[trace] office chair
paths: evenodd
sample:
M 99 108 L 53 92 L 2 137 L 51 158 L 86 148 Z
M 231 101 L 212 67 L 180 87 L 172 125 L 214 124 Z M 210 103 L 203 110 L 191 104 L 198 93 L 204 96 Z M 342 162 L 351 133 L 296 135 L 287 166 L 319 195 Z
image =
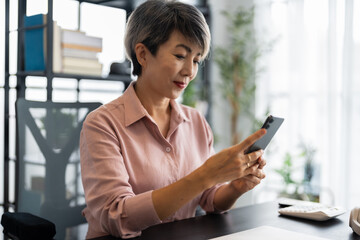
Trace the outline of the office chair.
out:
M 102 103 L 66 103 L 29 101 L 24 99 L 17 99 L 16 106 L 17 154 L 16 169 L 16 211 L 30 213 L 48 220 L 54 223 L 56 227 L 56 239 L 66 239 L 71 232 L 68 228 L 77 226 L 86 222 L 86 219 L 82 216 L 81 212 L 85 207 L 85 202 L 80 173 L 79 140 L 81 128 L 84 120 L 88 113 L 100 106 Z

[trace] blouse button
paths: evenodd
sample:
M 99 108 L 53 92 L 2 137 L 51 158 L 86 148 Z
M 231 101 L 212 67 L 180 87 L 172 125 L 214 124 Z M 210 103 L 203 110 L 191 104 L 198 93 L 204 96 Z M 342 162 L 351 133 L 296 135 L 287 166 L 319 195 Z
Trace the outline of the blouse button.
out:
M 170 147 L 166 147 L 165 151 L 166 149 L 166 153 L 167 151 L 168 153 L 172 150 L 171 149 Z

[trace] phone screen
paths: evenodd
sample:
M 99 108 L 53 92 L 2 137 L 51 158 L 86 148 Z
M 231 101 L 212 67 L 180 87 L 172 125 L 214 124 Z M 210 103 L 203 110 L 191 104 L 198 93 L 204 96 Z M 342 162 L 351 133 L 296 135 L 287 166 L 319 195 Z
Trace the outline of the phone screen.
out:
M 246 153 L 250 153 L 261 149 L 265 150 L 265 149 L 270 142 L 273 137 L 277 131 L 280 127 L 284 120 L 283 118 L 275 117 L 271 115 L 269 116 L 268 116 L 264 123 L 262 127 L 263 128 L 267 130 L 266 134 L 260 139 L 257 140 L 246 152 Z

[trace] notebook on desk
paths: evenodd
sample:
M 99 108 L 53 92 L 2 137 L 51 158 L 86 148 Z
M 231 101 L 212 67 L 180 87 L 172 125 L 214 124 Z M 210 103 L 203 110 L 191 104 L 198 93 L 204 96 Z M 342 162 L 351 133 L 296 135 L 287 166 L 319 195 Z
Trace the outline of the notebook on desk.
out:
M 238 240 L 242 239 L 253 240 L 290 240 L 288 239 L 295 240 L 329 240 L 325 238 L 315 237 L 307 234 L 295 232 L 274 227 L 268 226 L 261 226 L 259 227 L 248 230 L 235 233 L 219 237 L 211 239 L 209 240 Z

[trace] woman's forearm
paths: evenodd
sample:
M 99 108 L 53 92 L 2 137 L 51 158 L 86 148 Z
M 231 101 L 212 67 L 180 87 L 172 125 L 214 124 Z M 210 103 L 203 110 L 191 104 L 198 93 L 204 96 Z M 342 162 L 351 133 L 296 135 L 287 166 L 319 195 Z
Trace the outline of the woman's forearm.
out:
M 260 157 L 260 163 L 255 165 L 251 167 L 258 170 L 254 170 L 254 174 L 248 175 L 238 179 L 234 180 L 227 184 L 220 187 L 215 193 L 213 202 L 216 209 L 222 211 L 230 209 L 238 198 L 245 193 L 253 188 L 258 185 L 265 176 L 262 170 L 263 166 L 265 165 L 265 161 Z
M 209 179 L 204 169 L 201 167 L 178 181 L 163 188 L 159 189 L 153 191 L 152 196 L 154 207 L 160 219 L 163 220 L 173 214 L 188 202 L 200 194 L 205 190 L 213 186 L 214 185 Z
M 216 192 L 214 196 L 214 206 L 217 210 L 222 211 L 228 210 L 229 209 L 233 206 L 236 201 L 243 193 L 239 192 L 234 189 L 230 183 L 229 183 L 220 187 Z

